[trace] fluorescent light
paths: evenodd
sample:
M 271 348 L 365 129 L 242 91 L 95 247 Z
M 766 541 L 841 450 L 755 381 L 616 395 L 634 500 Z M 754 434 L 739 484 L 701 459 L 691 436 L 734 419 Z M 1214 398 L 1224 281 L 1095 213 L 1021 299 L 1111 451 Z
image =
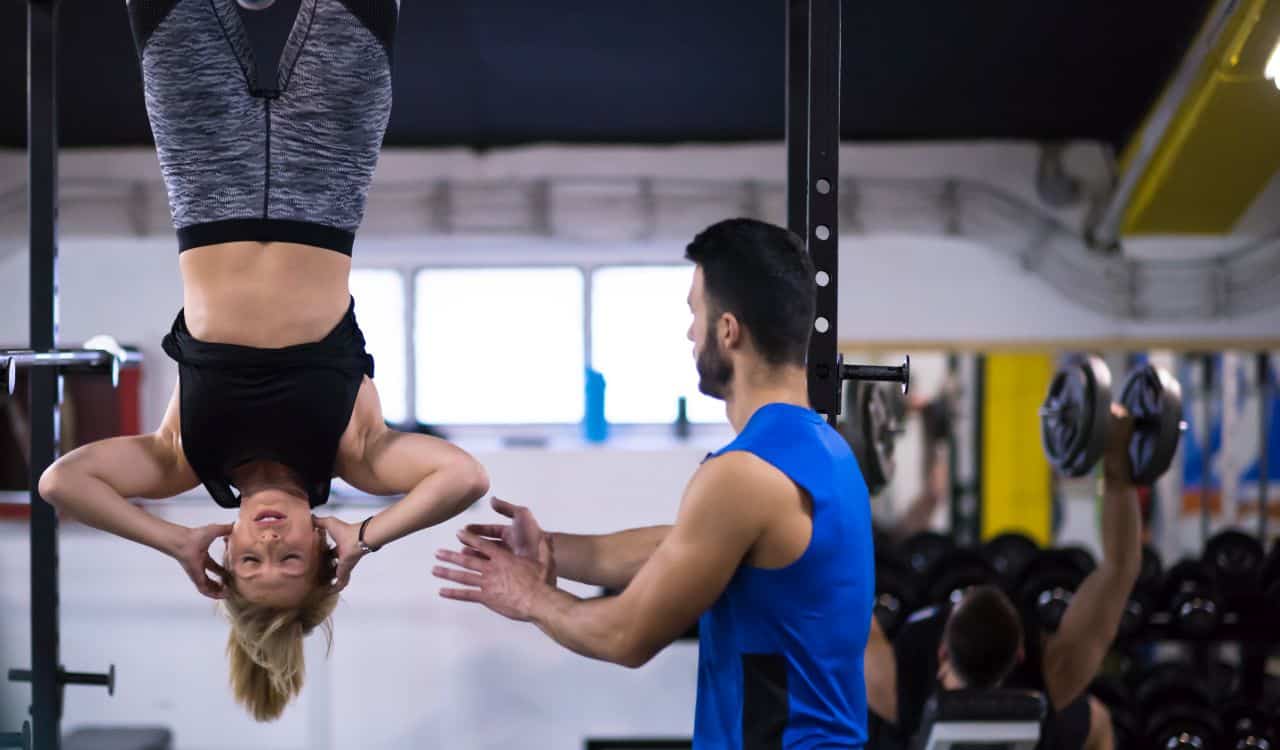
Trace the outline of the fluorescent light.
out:
M 1271 79 L 1280 90 L 1280 40 L 1278 40 L 1276 46 L 1273 50 L 1266 64 L 1264 74 L 1266 78 Z

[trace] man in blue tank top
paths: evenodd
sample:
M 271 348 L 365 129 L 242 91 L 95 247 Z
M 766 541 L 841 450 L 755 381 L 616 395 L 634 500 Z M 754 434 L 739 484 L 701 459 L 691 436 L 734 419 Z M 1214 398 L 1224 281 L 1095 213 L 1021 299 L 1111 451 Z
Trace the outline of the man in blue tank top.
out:
M 579 654 L 632 667 L 641 666 L 699 620 L 700 648 L 694 748 L 861 748 L 866 741 L 866 700 L 863 660 L 873 605 L 874 567 L 868 491 L 848 444 L 808 406 L 805 360 L 815 313 L 815 270 L 799 238 L 778 227 L 752 220 L 729 220 L 706 229 L 688 246 L 687 257 L 697 265 L 688 301 L 694 320 L 689 332 L 702 392 L 723 400 L 737 439 L 706 458 L 687 486 L 675 524 L 593 536 L 542 533 L 528 510 L 494 499 L 495 510 L 515 520 L 512 525 L 474 525 L 459 533 L 463 551 L 441 550 L 434 575 L 461 585 L 440 591 L 447 598 L 480 603 L 509 618 L 533 622 L 551 638 Z M 554 587 L 555 576 L 621 590 L 618 596 L 583 600 Z

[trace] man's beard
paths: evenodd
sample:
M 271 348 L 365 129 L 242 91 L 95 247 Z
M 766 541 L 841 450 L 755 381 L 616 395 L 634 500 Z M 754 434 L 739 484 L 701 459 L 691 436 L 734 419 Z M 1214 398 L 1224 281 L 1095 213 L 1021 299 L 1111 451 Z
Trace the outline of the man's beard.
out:
M 733 364 L 718 347 L 718 343 L 713 330 L 708 332 L 704 349 L 698 356 L 695 363 L 699 379 L 698 389 L 702 393 L 713 398 L 723 400 L 733 375 Z

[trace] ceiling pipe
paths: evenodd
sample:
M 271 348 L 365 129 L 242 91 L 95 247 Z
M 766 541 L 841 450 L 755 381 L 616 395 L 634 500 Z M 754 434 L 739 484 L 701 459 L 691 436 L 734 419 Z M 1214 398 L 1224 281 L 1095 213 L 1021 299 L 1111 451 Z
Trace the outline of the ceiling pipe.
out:
M 1158 101 L 1145 126 L 1140 130 L 1137 150 L 1128 162 L 1097 223 L 1088 234 L 1091 244 L 1095 249 L 1118 254 L 1120 249 L 1120 234 L 1125 212 L 1139 183 L 1164 139 L 1187 96 L 1193 91 L 1205 62 L 1231 26 L 1230 21 L 1248 2 L 1244 0 L 1220 0 L 1215 6 L 1203 29 L 1180 63 L 1170 83 Z

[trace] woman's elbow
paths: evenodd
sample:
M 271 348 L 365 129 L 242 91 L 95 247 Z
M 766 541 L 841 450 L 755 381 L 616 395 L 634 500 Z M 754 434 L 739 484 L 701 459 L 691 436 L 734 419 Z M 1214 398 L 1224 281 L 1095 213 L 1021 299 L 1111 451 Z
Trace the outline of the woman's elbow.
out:
M 459 491 L 458 493 L 464 507 L 469 506 L 490 491 L 490 479 L 483 465 L 469 454 L 465 454 L 452 468 Z
M 42 474 L 38 483 L 38 493 L 46 502 L 55 507 L 60 507 L 61 500 L 66 497 L 68 492 L 68 487 L 72 479 L 64 462 L 58 461 L 48 467 Z

